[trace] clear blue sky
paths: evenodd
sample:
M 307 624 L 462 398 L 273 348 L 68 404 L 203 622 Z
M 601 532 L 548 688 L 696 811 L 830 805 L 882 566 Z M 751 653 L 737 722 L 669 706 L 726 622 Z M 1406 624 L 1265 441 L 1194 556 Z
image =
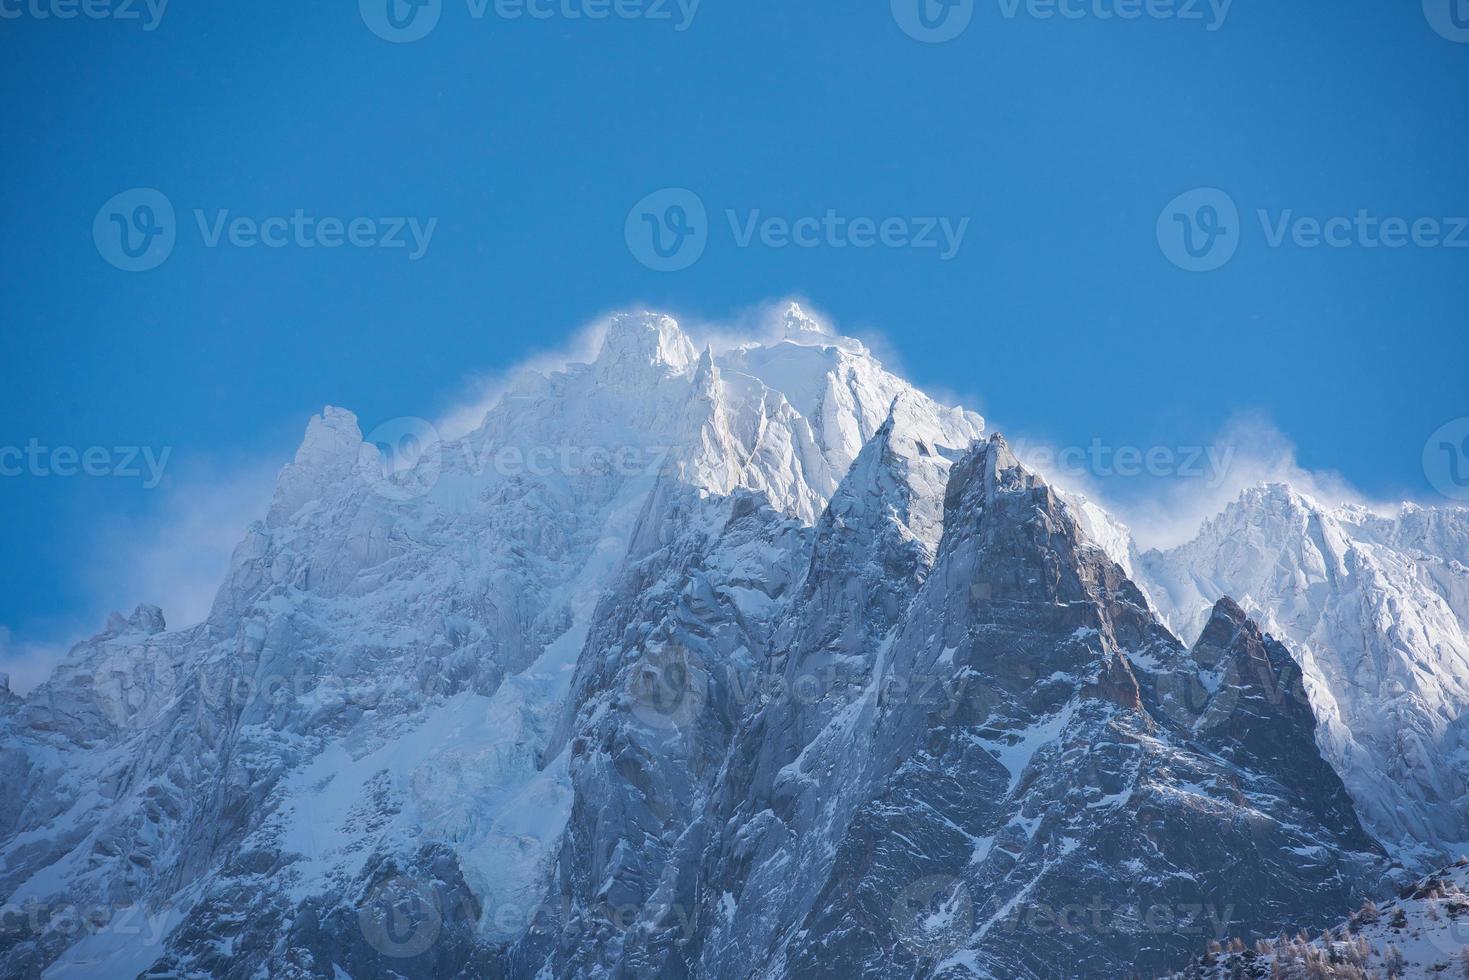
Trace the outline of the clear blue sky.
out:
M 1440 218 L 1469 214 L 1469 46 L 1436 34 L 1416 0 L 1237 0 L 1217 31 L 1205 21 L 1098 19 L 1116 0 L 1087 0 L 1082 20 L 1003 15 L 1008 0 L 977 0 L 968 29 L 946 44 L 919 43 L 901 30 L 886 1 L 852 5 L 704 0 L 686 31 L 673 21 L 473 18 L 466 0 L 444 0 L 437 28 L 417 43 L 390 44 L 371 33 L 353 2 L 176 3 L 150 32 L 141 21 L 36 18 L 53 0 L 4 0 L 0 60 L 6 91 L 1 161 L 0 446 L 171 446 L 164 487 L 148 491 L 137 478 L 1 477 L 0 619 L 13 646 L 99 628 L 97 602 L 142 601 L 137 533 L 178 501 L 179 480 L 205 479 L 243 460 L 286 461 L 310 413 L 329 403 L 352 408 L 365 421 L 432 412 L 474 371 L 510 365 L 607 309 L 643 303 L 712 319 L 788 293 L 809 296 L 850 332 L 884 330 L 913 381 L 980 399 L 979 408 L 1056 442 L 1183 445 L 1209 439 L 1233 414 L 1260 411 L 1300 445 L 1303 464 L 1334 468 L 1374 496 L 1428 495 L 1420 455 L 1429 432 L 1469 411 L 1469 249 L 1268 248 L 1254 211 Z M 971 219 L 959 254 L 945 262 L 933 250 L 737 247 L 724 210 L 786 216 L 942 216 Z M 205 248 L 191 212 L 439 219 L 423 258 L 388 249 Z M 623 237 L 630 207 L 665 186 L 693 189 L 712 216 L 708 251 L 686 270 L 658 273 L 635 261 Z M 1155 226 L 1169 200 L 1199 186 L 1223 189 L 1243 214 L 1238 253 L 1219 271 L 1185 272 L 1160 251 Z M 138 186 L 160 189 L 178 212 L 178 241 L 166 262 L 149 272 L 120 272 L 94 247 L 93 220 L 111 196 Z

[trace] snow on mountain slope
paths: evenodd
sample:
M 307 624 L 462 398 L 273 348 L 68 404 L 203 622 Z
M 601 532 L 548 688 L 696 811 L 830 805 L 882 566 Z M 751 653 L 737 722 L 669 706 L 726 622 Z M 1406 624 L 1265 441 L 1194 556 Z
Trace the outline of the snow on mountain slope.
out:
M 1416 880 L 1393 896 L 1366 903 L 1332 928 L 1315 934 L 1297 932 L 1248 944 L 1236 939 L 1198 958 L 1175 977 L 1179 980 L 1227 980 L 1302 976 L 1324 980 L 1368 980 L 1372 978 L 1422 980 L 1469 977 L 1469 860 L 1464 860 Z
M 1079 493 L 1064 493 L 1060 496 L 1065 500 L 1083 533 L 1123 569 L 1129 578 L 1137 582 L 1143 580 L 1138 573 L 1140 563 L 1140 555 L 1130 530 L 1099 505 Z
M 740 645 L 732 656 L 696 655 L 700 685 L 678 687 L 674 704 L 698 710 L 689 728 L 706 733 L 698 744 L 713 748 L 709 765 L 678 767 L 691 805 L 678 816 L 678 846 L 657 860 L 663 876 L 653 896 L 634 890 L 620 896 L 630 907 L 651 909 L 632 936 L 649 939 L 621 949 L 622 964 L 640 974 L 665 975 L 689 968 L 708 976 L 742 975 L 761 960 L 779 932 L 804 915 L 817 895 L 834 833 L 861 798 L 862 745 L 874 719 L 868 689 L 884 637 L 901 615 L 933 560 L 940 532 L 942 485 L 957 447 L 945 446 L 926 425 L 916 427 L 929 442 L 900 434 L 901 398 L 834 495 L 816 528 L 790 543 L 784 563 L 797 580 L 782 580 L 776 615 L 765 620 L 757 635 L 739 631 Z M 607 708 L 605 695 L 582 712 L 609 720 L 629 742 L 648 738 L 641 720 Z M 604 787 L 593 800 L 630 798 L 633 807 L 658 798 L 643 778 Z M 724 863 L 726 847 L 742 855 L 738 863 L 761 859 L 750 884 L 737 883 Z M 675 945 L 659 923 L 671 905 L 694 927 Z M 574 877 L 577 869 L 599 866 L 594 855 L 567 853 L 563 866 Z M 702 634 L 726 633 L 708 605 L 695 621 Z M 667 750 L 651 754 L 661 770 L 686 753 Z M 772 819 L 763 802 L 773 796 L 785 822 Z M 594 963 L 579 959 L 580 975 L 595 972 Z M 682 641 L 689 650 L 703 650 L 696 636 Z M 566 963 L 561 952 L 549 954 L 554 969 Z M 620 887 L 633 886 L 625 873 L 616 875 Z
M 1385 518 L 1360 507 L 1329 507 L 1282 484 L 1252 488 L 1204 527 L 1196 539 L 1166 552 L 1143 555 L 1141 578 L 1179 636 L 1195 636 L 1213 601 L 1231 595 L 1270 632 L 1287 643 L 1302 666 L 1311 699 L 1321 722 L 1321 749 L 1346 782 L 1369 830 L 1413 867 L 1434 866 L 1465 848 L 1469 835 L 1469 627 L 1469 570 L 1464 563 L 1469 532 L 1469 509 L 1407 506 Z
M 1179 961 L 1198 945 L 1189 929 L 1134 929 L 1124 910 L 1214 909 L 1230 925 L 1265 931 L 1302 916 L 1319 922 L 1378 882 L 1387 865 L 1361 829 L 1340 781 L 1316 752 L 1310 706 L 1287 685 L 1289 657 L 1224 603 L 1208 640 L 1185 652 L 1149 613 L 1140 591 L 1080 532 L 1063 500 L 1020 466 L 999 439 L 974 447 L 959 460 L 901 432 L 898 404 L 853 465 L 812 532 L 747 498 L 694 500 L 676 484 L 654 494 L 646 518 L 656 529 L 606 597 L 573 686 L 566 732 L 577 799 L 552 876 L 566 911 L 513 946 L 509 971 L 516 976 L 1050 976 L 1056 963 L 1080 958 L 1088 977 Z M 1063 907 L 1082 894 L 1114 911 L 1115 928 L 1103 935 L 1058 938 L 1025 923 L 1036 910 Z M 925 925 L 892 903 L 940 879 L 966 913 L 944 930 Z M 755 571 L 758 596 L 729 574 Z
M 1185 955 L 1204 909 L 1248 931 L 1268 930 L 1296 915 L 1316 920 L 1376 883 L 1386 866 L 1361 828 L 1340 782 L 1316 751 L 1310 706 L 1276 686 L 1290 659 L 1229 604 L 1220 603 L 1201 642 L 1187 651 L 1154 618 L 1137 588 L 1081 530 L 1063 499 L 1020 465 L 1000 438 L 976 447 L 950 471 L 939 553 L 889 639 L 881 647 L 873 678 L 870 726 L 857 729 L 839 715 L 835 740 L 847 747 L 838 781 L 855 784 L 856 805 L 814 835 L 776 790 L 765 823 L 780 822 L 813 856 L 820 890 L 770 947 L 722 957 L 715 975 L 736 975 L 728 965 L 756 963 L 759 976 L 1115 977 L 1158 968 Z M 885 679 L 948 678 L 960 688 L 934 697 L 882 697 Z M 1061 910 L 1080 905 L 1103 911 L 1105 929 L 1052 928 Z M 738 840 L 723 875 L 740 884 L 752 859 Z M 736 922 L 750 896 L 723 883 L 734 893 Z M 805 777 L 808 760 L 799 756 L 791 768 Z M 742 824 L 752 830 L 762 823 L 751 812 Z M 777 854 L 769 878 L 787 864 Z
M 36 928 L 0 936 L 3 973 L 40 972 L 68 951 L 76 935 L 50 923 L 52 909 L 83 907 L 106 922 L 124 908 L 173 909 L 171 939 L 151 952 L 170 970 L 248 976 L 268 961 L 279 975 L 314 975 L 372 954 L 374 949 L 304 926 L 303 908 L 322 923 L 367 899 L 396 874 L 428 867 L 445 903 L 471 896 L 485 909 L 520 904 L 542 887 L 541 873 L 571 812 L 569 759 L 544 759 L 604 589 L 661 528 L 646 517 L 655 486 L 675 484 L 688 501 L 757 492 L 774 513 L 809 524 L 900 393 L 917 425 L 960 447 L 983 431 L 978 415 L 943 409 L 885 371 L 855 342 L 837 338 L 793 308 L 787 319 L 802 327 L 761 362 L 816 417 L 807 418 L 779 391 L 738 367 L 760 355 L 752 346 L 714 359 L 698 352 L 672 319 L 652 314 L 615 316 L 595 362 L 518 379 L 473 433 L 447 444 L 413 421 L 387 425 L 365 444 L 353 415 L 335 408 L 312 420 L 295 461 L 282 472 L 269 513 L 241 541 L 207 622 L 183 632 L 164 631 L 161 613 L 145 609 L 76 649 L 52 679 L 25 698 L 0 702 L 0 767 L 15 790 L 0 806 L 0 883 Z

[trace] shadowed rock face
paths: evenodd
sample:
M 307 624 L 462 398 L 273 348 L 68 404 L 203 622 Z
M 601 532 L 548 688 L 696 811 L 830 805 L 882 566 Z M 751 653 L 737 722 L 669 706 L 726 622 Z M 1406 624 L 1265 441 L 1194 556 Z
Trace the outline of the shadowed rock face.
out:
M 1290 779 L 1292 789 L 1313 816 L 1358 850 L 1370 847 L 1339 777 L 1322 757 L 1316 742 L 1316 720 L 1303 686 L 1301 670 L 1283 646 L 1263 633 L 1233 600 L 1225 596 L 1217 605 L 1189 656 L 1198 669 L 1191 677 L 1199 711 L 1191 726 L 1197 742 L 1243 769 Z
M 946 718 L 919 706 L 899 705 L 884 713 L 874 735 L 870 798 L 853 814 L 818 900 L 780 955 L 796 974 L 826 976 L 952 975 L 1117 977 L 1174 964 L 1217 932 L 1271 932 L 1299 912 L 1323 920 L 1375 883 L 1380 857 L 1360 829 L 1342 787 L 1315 750 L 1313 717 L 1297 698 L 1277 699 L 1257 674 L 1266 667 L 1276 679 L 1289 660 L 1225 604 L 1198 649 L 1188 653 L 1150 616 L 1138 592 L 1100 551 L 1084 543 L 1066 509 L 994 439 L 955 467 L 947 495 L 944 542 L 936 564 L 893 640 L 892 670 L 925 671 L 943 657 L 968 684 L 958 710 Z M 1200 683 L 1210 695 L 1203 705 L 1183 696 Z
M 1342 778 L 1367 831 L 1405 866 L 1424 873 L 1469 850 L 1469 557 L 1469 508 L 1404 505 L 1380 513 L 1360 506 L 1329 504 L 1283 484 L 1249 487 L 1187 542 L 1166 551 L 1135 556 L 1133 566 L 1176 634 L 1189 640 L 1200 635 L 1218 598 L 1228 595 L 1286 646 L 1303 673 L 1320 726 L 1317 739 L 1324 756 Z
M 1123 976 L 1181 964 L 1211 938 L 1329 920 L 1378 883 L 1386 861 L 1355 820 L 1348 797 L 1314 745 L 1315 722 L 1288 655 L 1224 601 L 1194 650 L 1186 650 L 1160 625 L 1119 567 L 1083 538 L 1061 498 L 1019 464 L 999 438 L 974 446 L 949 471 L 940 543 L 929 553 L 912 532 L 914 461 L 885 426 L 863 452 L 817 527 L 802 577 L 785 611 L 761 627 L 766 670 L 788 685 L 839 664 L 854 671 L 856 684 L 805 698 L 778 695 L 742 701 L 730 685 L 709 684 L 699 718 L 658 740 L 591 685 L 581 687 L 582 707 L 612 758 L 638 747 L 640 779 L 597 779 L 584 829 L 574 819 L 556 873 L 588 907 L 615 890 L 620 903 L 644 910 L 631 928 L 528 939 L 514 953 L 518 969 L 549 963 L 557 975 L 752 976 Z M 630 834 L 667 841 L 655 861 L 610 847 Z M 613 813 L 656 813 L 661 820 L 619 824 Z M 702 630 L 724 630 L 706 615 Z M 607 850 L 576 844 L 600 838 Z

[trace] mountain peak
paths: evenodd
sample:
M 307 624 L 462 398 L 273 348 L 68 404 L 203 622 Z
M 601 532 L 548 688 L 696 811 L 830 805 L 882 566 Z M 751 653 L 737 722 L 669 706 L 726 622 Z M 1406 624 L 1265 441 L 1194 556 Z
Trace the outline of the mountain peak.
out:
M 348 410 L 326 405 L 320 415 L 312 416 L 295 458 L 296 464 L 306 466 L 319 466 L 347 459 L 355 462 L 362 440 L 362 436 L 356 415 Z
M 344 409 L 326 406 L 320 415 L 312 417 L 293 462 L 282 470 L 278 478 L 267 521 L 272 526 L 281 524 L 308 501 L 320 498 L 326 486 L 340 480 L 342 476 L 358 466 L 363 446 L 363 438 L 356 415 Z
M 798 302 L 791 302 L 779 315 L 779 336 L 782 341 L 804 346 L 834 347 L 851 354 L 864 355 L 868 353 L 867 348 L 857 339 L 841 336 L 827 323 L 810 314 Z
M 1236 626 L 1242 625 L 1249 622 L 1249 617 L 1233 598 L 1224 595 L 1215 603 L 1211 615 L 1211 620 L 1217 620 L 1226 621 Z
M 605 378 L 617 377 L 632 380 L 644 378 L 650 371 L 665 374 L 682 374 L 695 365 L 698 359 L 698 351 L 674 319 L 666 315 L 650 312 L 616 314 L 611 319 L 596 363 Z
M 114 611 L 109 615 L 103 636 L 132 633 L 155 634 L 163 631 L 166 627 L 163 611 L 157 605 L 139 604 L 130 616 L 125 617 L 119 612 Z
M 1246 489 L 1238 500 L 1241 505 L 1249 507 L 1271 507 L 1289 510 L 1318 511 L 1325 509 L 1322 504 L 1289 484 L 1276 481 L 1266 481 Z
M 700 355 L 695 370 L 694 385 L 697 390 L 706 391 L 712 387 L 718 376 L 717 370 L 714 364 L 712 351 L 707 345 Z
M 875 435 L 880 435 L 886 438 L 890 437 L 895 425 L 895 418 L 899 402 L 903 398 L 903 393 L 899 392 L 891 401 L 886 417 L 884 421 Z
M 945 505 L 945 513 L 957 513 L 963 501 L 968 499 L 991 500 L 997 493 L 1029 489 L 1044 486 L 1043 482 L 1021 464 L 1003 437 L 997 432 L 987 438 L 976 440 L 965 455 L 954 467 L 950 478 Z
M 987 451 L 991 458 L 995 469 L 1009 469 L 1021 467 L 1019 460 L 1001 433 L 995 431 L 987 441 Z
M 835 336 L 834 331 L 826 324 L 809 314 L 797 302 L 791 302 L 782 313 L 781 318 L 788 339 L 795 339 L 803 337 L 822 338 L 830 339 Z

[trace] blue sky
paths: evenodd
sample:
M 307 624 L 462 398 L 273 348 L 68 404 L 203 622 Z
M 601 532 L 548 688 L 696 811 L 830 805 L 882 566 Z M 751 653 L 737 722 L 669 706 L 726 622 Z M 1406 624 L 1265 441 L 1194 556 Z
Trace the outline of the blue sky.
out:
M 479 377 L 558 344 L 601 312 L 641 304 L 715 321 L 783 295 L 807 296 L 849 333 L 883 335 L 899 368 L 918 384 L 957 394 L 1011 430 L 1059 445 L 1185 446 L 1207 442 L 1245 415 L 1283 432 L 1306 469 L 1333 469 L 1372 498 L 1431 497 L 1421 458 L 1430 433 L 1467 414 L 1469 247 L 1368 247 L 1357 223 L 1337 247 L 1313 246 L 1298 217 L 1430 220 L 1442 239 L 1469 210 L 1469 37 L 1446 0 L 1193 3 L 1155 0 L 1138 19 L 1117 18 L 1119 0 L 1069 0 L 1064 18 L 1041 1 L 973 0 L 950 11 L 954 39 L 930 44 L 908 0 L 854 6 L 706 0 L 695 7 L 624 0 L 628 16 L 591 19 L 582 0 L 539 5 L 550 17 L 508 17 L 516 1 L 441 0 L 433 30 L 412 43 L 389 43 L 366 24 L 387 10 L 348 2 L 148 5 L 94 0 L 104 17 L 51 17 L 66 0 L 2 0 L 0 64 L 8 92 L 0 170 L 0 250 L 4 257 L 0 447 L 168 447 L 164 477 L 0 476 L 6 542 L 0 553 L 0 657 L 16 660 L 97 628 L 106 609 L 213 586 L 230 543 L 313 413 L 326 403 L 352 408 L 364 422 L 445 410 Z M 823 231 L 813 247 L 738 241 L 749 220 L 820 218 L 832 212 L 844 221 L 899 219 L 911 238 L 925 218 L 967 221 L 958 250 L 851 244 Z M 625 237 L 633 205 L 663 188 L 687 188 L 708 214 L 704 252 L 677 272 L 647 268 Z M 124 272 L 96 244 L 105 201 L 136 188 L 156 188 L 176 213 L 173 250 L 151 271 Z M 359 240 L 406 239 L 408 247 L 324 247 L 306 248 L 277 222 L 282 248 L 207 240 L 222 220 L 288 218 L 363 218 Z M 1218 189 L 1239 212 L 1228 262 L 1207 273 L 1182 269 L 1165 230 L 1203 221 L 1218 195 L 1169 203 L 1198 188 Z M 420 250 L 395 218 L 433 227 Z M 119 220 L 145 219 L 125 197 Z

